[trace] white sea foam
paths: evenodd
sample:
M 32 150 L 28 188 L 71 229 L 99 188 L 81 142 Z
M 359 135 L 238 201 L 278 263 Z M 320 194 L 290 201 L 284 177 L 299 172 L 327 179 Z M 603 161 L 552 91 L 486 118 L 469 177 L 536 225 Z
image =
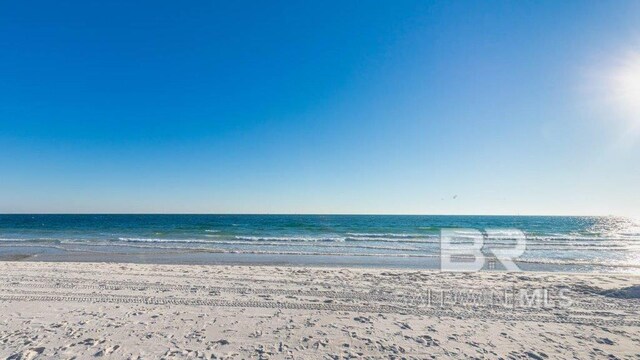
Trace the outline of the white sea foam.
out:
M 213 242 L 209 240 L 199 239 L 173 239 L 151 238 L 135 238 L 119 237 L 117 240 L 127 242 L 133 242 L 156 243 L 199 243 L 208 244 Z
M 341 243 L 320 243 L 311 245 L 306 243 L 300 242 L 262 242 L 249 244 L 243 241 L 215 241 L 208 244 L 223 245 L 235 245 L 259 247 L 263 246 L 276 247 L 301 247 L 324 248 L 336 248 L 359 249 L 371 249 L 397 251 L 425 251 L 422 249 L 407 247 L 378 246 L 374 245 L 352 245 Z
M 436 244 L 440 242 L 438 237 L 422 238 L 396 238 L 374 237 L 356 237 L 351 236 L 344 238 L 344 241 L 351 242 L 379 242 L 402 243 L 413 243 Z
M 640 264 L 636 262 L 632 261 L 611 260 L 596 260 L 574 259 L 560 259 L 538 258 L 522 258 L 515 260 L 515 262 L 526 263 L 542 264 L 553 265 L 570 265 L 593 266 L 615 267 L 636 268 L 640 268 Z
M 427 234 L 422 234 L 402 233 L 347 233 L 348 236 L 355 237 L 360 237 L 375 238 L 379 237 L 388 238 L 408 238 L 421 237 L 430 236 Z
M 408 253 L 357 253 L 308 251 L 264 250 L 240 249 L 227 249 L 211 247 L 191 247 L 169 246 L 151 242 L 130 243 L 124 242 L 119 243 L 99 242 L 90 243 L 69 241 L 64 246 L 49 244 L 44 245 L 32 244 L 0 244 L 0 247 L 14 247 L 18 246 L 41 247 L 55 248 L 61 250 L 79 252 L 90 252 L 101 253 L 101 251 L 93 251 L 81 248 L 69 248 L 68 245 L 77 245 L 97 247 L 106 246 L 120 246 L 136 248 L 143 248 L 182 251 L 189 251 L 215 253 L 248 254 L 287 255 L 314 256 L 342 256 L 408 258 L 439 258 L 440 254 L 423 254 L 414 252 Z M 618 260 L 610 259 L 606 260 L 576 259 L 525 258 L 520 258 L 515 260 L 516 263 L 525 263 L 545 265 L 550 265 L 569 266 L 573 265 L 580 266 L 597 266 L 615 268 L 627 268 L 640 269 L 640 264 L 632 260 Z M 499 261 L 500 259 L 493 257 L 487 257 L 487 260 Z M 384 250 L 388 249 L 367 246 L 366 248 Z M 327 246 L 339 248 L 341 246 Z M 163 242 L 168 244 L 173 243 L 173 242 Z M 411 251 L 408 249 L 402 249 L 405 251 Z M 273 245 L 280 245 L 278 242 Z
M 297 236 L 287 237 L 281 237 L 259 236 L 235 236 L 234 238 L 238 240 L 243 240 L 259 242 L 262 241 L 272 241 L 295 242 L 326 242 L 331 241 L 336 242 L 340 242 L 344 241 L 344 237 L 334 236 L 312 237 Z
M 54 242 L 59 240 L 55 238 L 0 238 L 0 241 L 7 242 L 19 242 L 23 243 L 34 242 L 45 242 L 50 241 Z

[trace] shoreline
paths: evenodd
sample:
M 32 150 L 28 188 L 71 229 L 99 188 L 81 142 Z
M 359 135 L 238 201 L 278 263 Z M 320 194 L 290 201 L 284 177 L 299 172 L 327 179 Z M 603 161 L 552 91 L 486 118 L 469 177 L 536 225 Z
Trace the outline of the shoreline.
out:
M 0 261 L 8 261 L 102 263 L 160 264 L 181 265 L 226 265 L 271 266 L 327 267 L 332 268 L 342 267 L 349 268 L 384 268 L 422 270 L 440 270 L 440 258 L 436 256 L 420 257 L 354 255 L 350 254 L 338 255 L 249 253 L 221 252 L 189 249 L 177 250 L 158 249 L 138 252 L 112 252 L 63 249 L 46 245 L 4 246 L 0 244 Z M 618 274 L 640 275 L 640 266 L 594 264 L 573 262 L 557 263 L 540 262 L 525 259 L 514 261 L 523 272 L 543 273 Z M 495 268 L 484 267 L 482 271 L 505 271 L 499 262 Z
M 367 265 L 340 263 L 315 264 L 283 262 L 240 262 L 236 261 L 203 263 L 165 262 L 149 262 L 106 260 L 64 260 L 36 259 L 31 255 L 16 255 L 17 259 L 11 259 L 10 257 L 0 258 L 0 264 L 7 263 L 39 263 L 86 265 L 94 264 L 99 265 L 142 265 L 166 267 L 244 267 L 276 268 L 280 267 L 289 268 L 303 268 L 313 270 L 341 269 L 350 270 L 368 270 L 377 271 L 392 270 L 398 272 L 416 272 L 436 274 L 491 274 L 495 273 L 502 274 L 561 275 L 596 276 L 608 276 L 617 277 L 621 276 L 635 278 L 640 282 L 640 272 L 624 272 L 608 271 L 604 272 L 588 271 L 556 271 L 534 270 L 511 271 L 494 269 L 485 269 L 475 272 L 444 271 L 437 268 L 414 268 L 403 266 L 388 266 L 377 264 Z M 222 255 L 247 255 L 245 254 L 226 254 Z M 295 255 L 282 255 L 286 257 Z
M 616 356 L 622 358 L 640 355 L 640 299 L 620 297 L 627 288 L 640 286 L 640 276 L 613 274 L 574 274 L 519 272 L 442 273 L 431 270 L 368 268 L 335 268 L 306 266 L 182 265 L 115 263 L 4 261 L 0 263 L 0 344 L 0 356 L 84 357 L 107 356 L 114 358 L 198 357 L 203 358 L 349 358 L 422 358 L 430 356 L 563 358 Z M 504 295 L 511 303 L 465 303 L 457 297 L 461 291 L 471 294 L 491 292 Z M 548 289 L 552 304 L 519 302 L 520 290 L 532 295 L 536 289 Z M 561 289 L 568 289 L 572 305 L 565 307 L 558 301 Z M 451 297 L 444 303 L 434 302 L 441 294 Z

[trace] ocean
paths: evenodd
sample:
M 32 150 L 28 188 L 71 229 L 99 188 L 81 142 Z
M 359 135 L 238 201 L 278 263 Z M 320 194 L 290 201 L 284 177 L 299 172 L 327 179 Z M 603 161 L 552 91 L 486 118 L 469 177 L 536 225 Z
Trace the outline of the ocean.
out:
M 471 229 L 483 232 L 487 229 L 517 229 L 525 235 L 527 249 L 514 263 L 524 271 L 613 272 L 640 273 L 640 224 L 634 220 L 618 217 L 487 216 L 299 215 L 26 215 L 0 215 L 0 260 L 66 261 L 120 261 L 124 262 L 201 264 L 212 263 L 234 263 L 346 266 L 375 266 L 435 269 L 440 268 L 441 254 L 440 234 L 443 229 Z M 500 262 L 490 249 L 512 246 L 513 241 L 507 238 L 486 237 L 482 251 L 489 258 L 484 269 L 504 269 Z

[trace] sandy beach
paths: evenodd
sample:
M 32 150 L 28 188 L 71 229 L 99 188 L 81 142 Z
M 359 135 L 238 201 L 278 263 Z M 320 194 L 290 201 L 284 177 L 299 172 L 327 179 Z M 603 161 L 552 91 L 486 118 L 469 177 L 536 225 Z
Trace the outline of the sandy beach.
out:
M 365 358 L 414 359 L 451 357 L 462 358 L 619 358 L 636 359 L 640 357 L 640 301 L 637 297 L 640 277 L 633 275 L 587 275 L 547 273 L 442 273 L 430 271 L 336 268 L 234 266 L 198 266 L 85 263 L 0 262 L 0 357 L 15 359 L 52 358 L 62 359 L 103 357 L 131 359 L 176 358 L 291 358 L 320 359 Z

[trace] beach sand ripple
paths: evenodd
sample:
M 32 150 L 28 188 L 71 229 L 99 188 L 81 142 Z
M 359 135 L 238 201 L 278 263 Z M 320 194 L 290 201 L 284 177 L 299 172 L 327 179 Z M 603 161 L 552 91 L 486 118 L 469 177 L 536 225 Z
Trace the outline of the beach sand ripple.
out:
M 0 262 L 0 358 L 17 359 L 54 358 L 58 359 L 83 358 L 151 359 L 164 358 L 235 359 L 249 358 L 268 359 L 330 359 L 363 358 L 368 359 L 481 358 L 547 359 L 556 358 L 622 358 L 637 359 L 640 355 L 640 301 L 637 297 L 640 277 L 631 275 L 602 275 L 547 273 L 442 273 L 431 271 L 376 269 L 244 266 L 194 266 L 121 264 L 10 262 Z

